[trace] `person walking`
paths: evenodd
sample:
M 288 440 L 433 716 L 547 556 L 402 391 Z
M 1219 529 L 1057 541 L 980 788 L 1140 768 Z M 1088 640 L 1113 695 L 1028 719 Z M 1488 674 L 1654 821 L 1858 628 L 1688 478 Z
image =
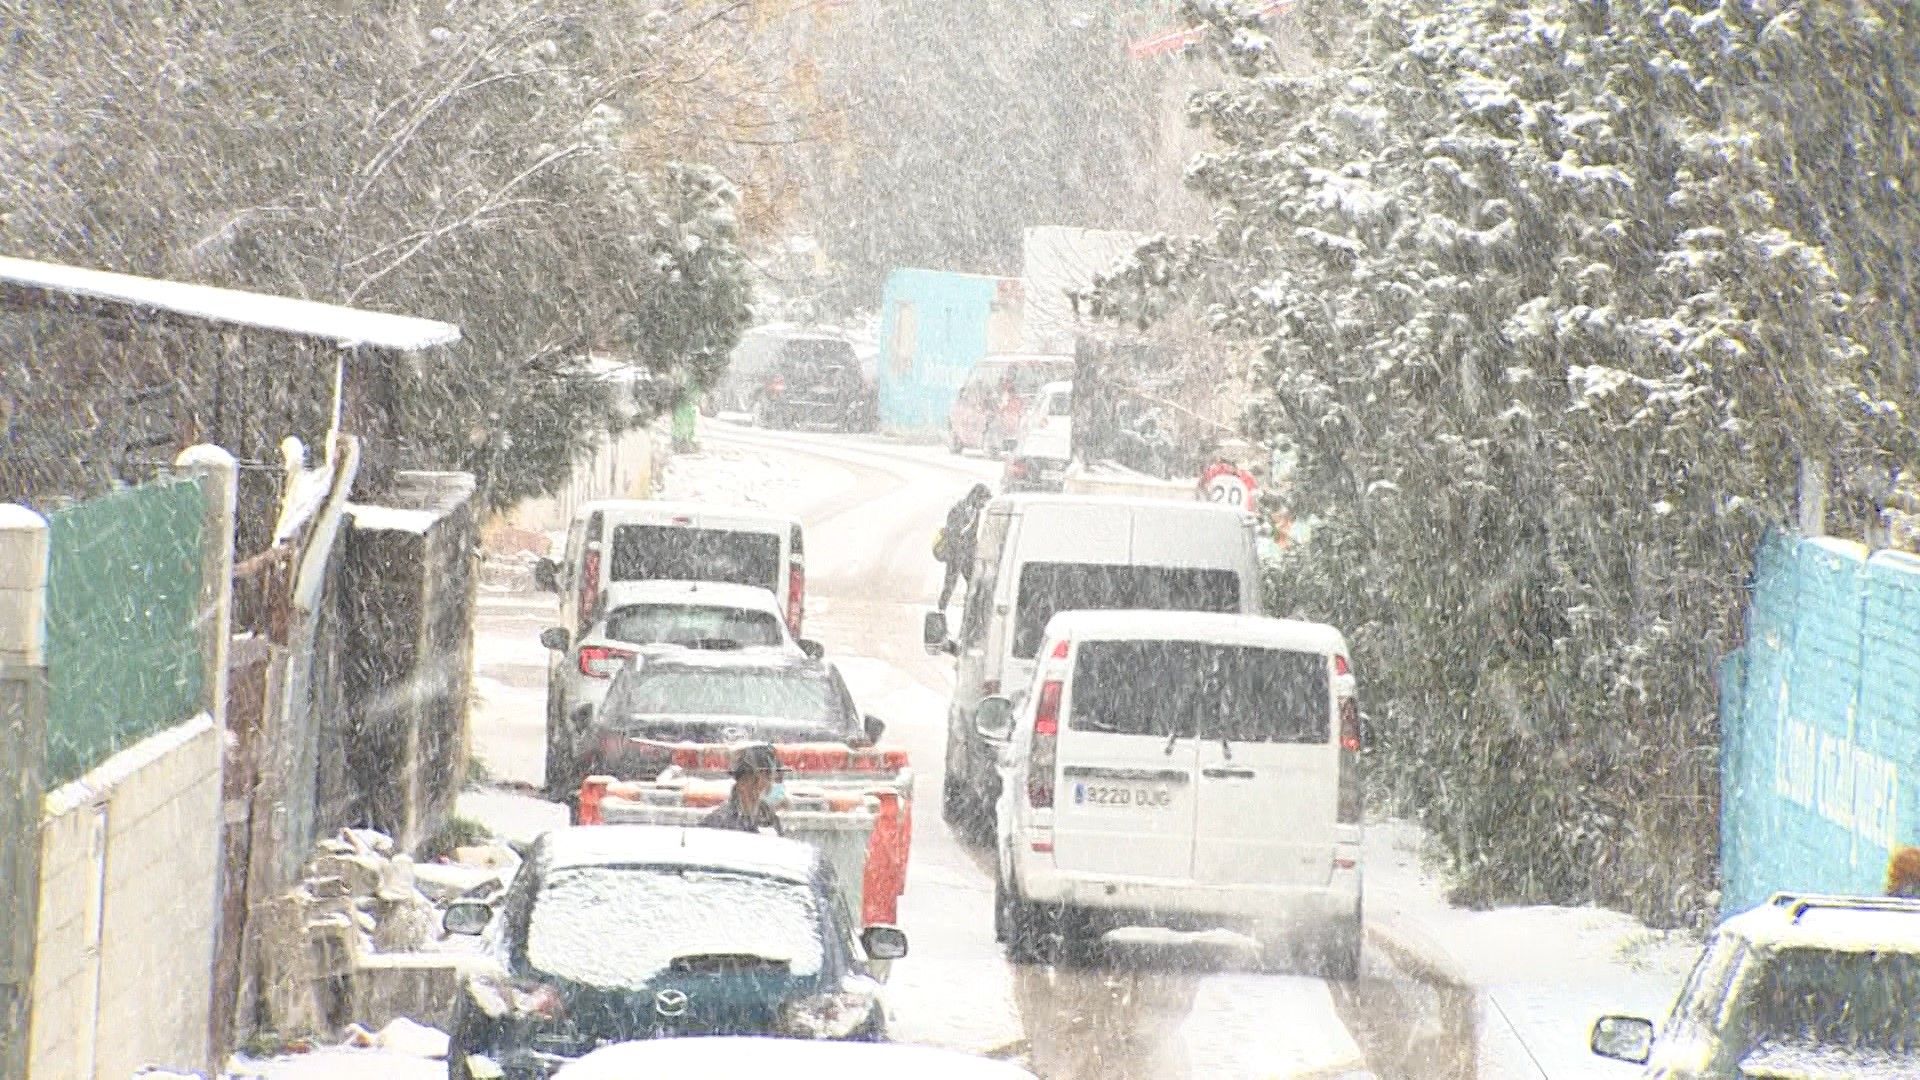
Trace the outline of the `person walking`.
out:
M 753 744 L 741 748 L 736 755 L 732 767 L 733 785 L 726 803 L 709 813 L 700 823 L 705 827 L 782 835 L 782 830 L 774 808 L 785 800 L 784 787 L 780 782 L 784 771 L 771 745 Z
M 945 612 L 957 581 L 970 575 L 975 554 L 980 511 L 992 497 L 992 491 L 984 482 L 973 486 L 964 497 L 949 509 L 938 545 L 938 556 L 945 564 L 945 574 L 938 609 Z

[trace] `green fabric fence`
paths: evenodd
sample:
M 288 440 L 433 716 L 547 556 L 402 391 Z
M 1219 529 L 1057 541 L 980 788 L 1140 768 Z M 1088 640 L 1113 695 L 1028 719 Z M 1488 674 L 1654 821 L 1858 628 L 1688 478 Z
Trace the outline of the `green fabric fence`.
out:
M 49 788 L 78 778 L 116 752 L 156 732 L 185 721 L 199 711 L 203 672 L 198 626 L 204 498 L 197 480 L 164 480 L 111 494 L 50 514 L 45 654 L 48 668 L 48 740 L 46 765 Z

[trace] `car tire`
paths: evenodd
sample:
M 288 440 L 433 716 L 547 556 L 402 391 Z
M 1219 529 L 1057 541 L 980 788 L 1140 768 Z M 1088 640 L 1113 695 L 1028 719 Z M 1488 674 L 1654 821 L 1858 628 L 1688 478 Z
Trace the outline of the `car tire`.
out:
M 1361 915 L 1357 910 L 1353 917 L 1325 936 L 1318 943 L 1318 967 L 1323 979 L 1336 982 L 1353 982 L 1358 978 L 1361 966 L 1364 932 Z
M 996 937 L 1003 943 L 1010 961 L 1023 964 L 1041 964 L 1051 961 L 1044 915 L 1041 909 L 1019 898 L 1016 889 L 1005 884 L 996 872 L 995 913 Z

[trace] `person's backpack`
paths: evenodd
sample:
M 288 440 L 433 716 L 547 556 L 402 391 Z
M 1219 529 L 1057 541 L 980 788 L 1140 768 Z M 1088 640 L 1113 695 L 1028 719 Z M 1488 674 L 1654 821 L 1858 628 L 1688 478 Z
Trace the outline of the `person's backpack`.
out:
M 937 528 L 933 538 L 932 550 L 933 557 L 936 561 L 944 563 L 947 555 L 947 539 L 945 527 Z

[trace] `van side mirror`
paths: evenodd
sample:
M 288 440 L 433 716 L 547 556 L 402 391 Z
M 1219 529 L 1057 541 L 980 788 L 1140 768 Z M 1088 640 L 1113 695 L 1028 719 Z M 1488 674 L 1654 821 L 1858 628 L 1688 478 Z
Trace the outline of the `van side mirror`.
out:
M 810 639 L 799 639 L 798 645 L 804 654 L 813 659 L 822 659 L 825 654 L 825 646 L 821 642 Z
M 533 566 L 533 577 L 536 590 L 556 593 L 560 591 L 559 572 L 559 565 L 554 559 L 542 557 Z
M 1012 737 L 1015 712 L 1012 702 L 1003 696 L 990 696 L 977 703 L 974 712 L 975 731 L 985 740 L 997 743 L 1007 743 Z
M 954 654 L 958 649 L 950 639 L 947 619 L 944 611 L 935 611 L 926 613 L 923 624 L 923 645 L 929 655 Z
M 563 627 L 549 627 L 541 631 L 539 638 L 540 643 L 548 650 L 564 652 L 568 650 L 571 644 L 568 632 Z
M 869 745 L 877 745 L 886 729 L 885 723 L 877 717 L 868 715 L 863 717 L 864 732 Z
M 1595 1022 L 1590 1039 L 1590 1050 L 1600 1057 L 1636 1064 L 1645 1064 L 1650 1056 L 1654 1035 L 1654 1025 L 1644 1018 L 1620 1016 L 1605 1016 Z

